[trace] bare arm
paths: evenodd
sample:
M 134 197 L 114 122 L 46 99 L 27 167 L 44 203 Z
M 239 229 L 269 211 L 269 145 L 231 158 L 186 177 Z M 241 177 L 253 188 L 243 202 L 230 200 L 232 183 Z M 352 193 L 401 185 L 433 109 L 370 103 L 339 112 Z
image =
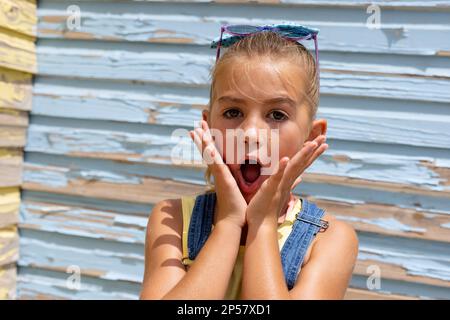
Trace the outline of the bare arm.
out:
M 182 220 L 180 200 L 165 200 L 156 205 L 149 219 L 145 249 L 145 269 L 142 289 L 140 299 L 224 299 L 230 277 L 238 254 L 241 232 L 241 228 L 227 221 L 218 221 L 200 252 L 187 272 L 181 262 L 182 256 L 182 244 L 181 240 L 182 230 Z
M 310 259 L 303 268 L 294 287 L 289 291 L 285 282 L 278 245 L 276 228 L 255 228 L 249 229 L 248 238 L 250 245 L 246 250 L 244 261 L 243 283 L 242 298 L 252 299 L 343 299 L 352 274 L 358 250 L 358 242 L 356 234 L 352 227 L 342 222 L 332 219 L 330 226 L 325 233 L 318 234 L 321 238 L 316 241 L 312 249 Z

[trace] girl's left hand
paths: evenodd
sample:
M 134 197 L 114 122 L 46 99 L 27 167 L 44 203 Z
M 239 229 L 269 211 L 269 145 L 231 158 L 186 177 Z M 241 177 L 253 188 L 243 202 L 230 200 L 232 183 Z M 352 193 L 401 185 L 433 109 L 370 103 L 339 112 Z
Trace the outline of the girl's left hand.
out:
M 324 143 L 326 139 L 325 135 L 319 135 L 314 141 L 306 142 L 301 150 L 294 155 L 291 159 L 284 157 L 280 160 L 277 171 L 266 180 L 263 183 L 260 188 L 248 204 L 246 212 L 246 218 L 248 226 L 267 226 L 270 228 L 277 227 L 278 223 L 278 219 L 281 211 L 286 209 L 286 203 L 289 198 L 291 190 L 301 181 L 300 175 L 328 148 L 328 144 Z

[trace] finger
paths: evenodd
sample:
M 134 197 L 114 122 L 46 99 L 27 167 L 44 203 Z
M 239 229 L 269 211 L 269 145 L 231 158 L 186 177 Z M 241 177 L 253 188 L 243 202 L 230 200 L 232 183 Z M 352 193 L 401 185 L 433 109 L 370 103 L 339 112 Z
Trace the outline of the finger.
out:
M 318 143 L 319 145 L 324 142 L 325 142 L 327 138 L 326 135 L 318 135 L 316 138 L 310 141 L 306 141 L 303 146 L 307 146 L 306 145 L 311 143 L 314 142 Z
M 279 162 L 277 171 L 275 175 L 273 176 L 273 180 L 277 180 L 279 181 L 282 177 L 289 161 L 289 157 L 283 157 Z
M 313 156 L 315 152 L 327 138 L 323 135 L 321 135 L 312 141 L 309 141 L 305 143 L 303 148 L 291 159 L 289 166 L 286 171 L 285 177 L 283 182 L 283 186 L 291 189 L 295 187 L 299 183 L 296 179 L 302 174 L 307 167 L 308 163 L 312 163 L 311 157 Z
M 301 171 L 299 174 L 306 168 L 306 164 L 313 155 L 315 151 L 318 148 L 326 141 L 326 137 L 323 135 L 319 135 L 317 138 L 312 141 L 307 142 L 303 148 L 292 158 L 291 162 L 291 166 L 294 171 L 297 172 Z
M 211 164 L 216 164 L 220 165 L 224 164 L 223 158 L 222 157 L 219 151 L 211 134 L 211 132 L 208 125 L 206 121 L 202 120 L 201 122 L 201 126 L 204 131 L 204 142 L 206 147 L 204 148 L 208 149 L 209 154 L 213 157 L 213 163 Z
M 219 154 L 215 148 L 215 145 L 211 141 L 206 132 L 201 128 L 196 128 L 193 132 L 195 138 L 195 142 L 199 151 L 201 152 L 202 158 L 206 163 L 207 165 L 218 164 L 223 162 Z
M 291 186 L 291 190 L 297 186 L 302 180 L 301 175 L 315 160 L 328 148 L 328 144 L 324 143 L 323 143 L 313 151 L 312 155 L 307 158 L 305 164 L 304 162 L 300 168 L 301 169 L 296 168 L 292 168 L 291 171 L 294 176 L 296 176 L 300 175 L 292 184 Z M 294 170 L 298 170 L 297 172 Z
M 202 155 L 202 143 L 201 139 L 199 135 L 195 130 L 190 130 L 189 133 L 197 148 L 200 152 Z
M 328 144 L 325 143 L 321 145 L 316 149 L 311 157 L 309 157 L 306 163 L 305 168 L 304 170 L 310 166 L 320 155 L 328 149 Z
M 274 174 L 267 180 L 269 185 L 278 185 L 282 179 L 285 173 L 286 168 L 289 162 L 289 157 L 283 157 L 278 163 L 278 167 L 275 174 Z
M 308 142 L 291 160 L 289 165 L 288 172 L 291 177 L 291 181 L 292 183 L 297 176 L 302 173 L 302 169 L 311 155 L 315 152 L 314 151 L 318 146 L 316 142 Z
M 301 167 L 304 171 L 324 150 L 325 150 L 323 146 L 324 145 L 325 145 L 326 138 L 323 136 L 319 136 L 318 138 L 313 141 L 313 149 L 308 152 L 301 163 Z
M 229 181 L 232 179 L 234 179 L 228 167 L 224 162 L 222 157 L 220 153 L 216 147 L 214 142 L 209 132 L 207 125 L 205 126 L 206 122 L 202 120 L 201 124 L 201 128 L 196 128 L 192 134 L 196 137 L 195 139 L 197 147 L 201 153 L 203 158 L 210 169 L 213 175 L 217 181 L 221 179 L 221 177 Z M 204 129 L 208 129 L 205 133 Z
M 201 119 L 200 124 L 201 128 L 203 131 L 203 139 L 204 149 L 209 148 L 209 153 L 214 154 L 217 156 L 219 153 L 216 146 L 207 122 Z M 214 160 L 218 160 L 220 159 L 216 159 Z

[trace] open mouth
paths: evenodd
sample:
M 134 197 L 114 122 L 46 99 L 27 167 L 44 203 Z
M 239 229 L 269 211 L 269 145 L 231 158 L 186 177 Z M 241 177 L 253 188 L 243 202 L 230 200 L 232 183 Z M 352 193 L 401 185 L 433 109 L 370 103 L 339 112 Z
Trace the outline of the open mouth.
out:
M 250 160 L 245 160 L 245 163 L 241 165 L 240 169 L 243 177 L 246 183 L 250 184 L 256 181 L 261 174 L 261 165 L 258 163 L 250 163 Z
M 255 161 L 251 161 L 247 158 L 244 163 L 240 165 L 238 172 L 237 179 L 238 184 L 241 191 L 246 194 L 252 194 L 256 192 L 264 180 L 261 174 L 261 164 Z

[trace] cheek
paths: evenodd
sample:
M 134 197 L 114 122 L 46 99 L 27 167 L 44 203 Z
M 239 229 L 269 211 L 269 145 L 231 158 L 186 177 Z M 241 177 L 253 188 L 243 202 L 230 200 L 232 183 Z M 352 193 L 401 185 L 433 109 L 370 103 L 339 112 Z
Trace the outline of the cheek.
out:
M 280 142 L 279 157 L 280 159 L 285 156 L 292 158 L 303 146 L 305 138 L 303 132 L 297 128 L 292 128 L 291 130 L 281 131 L 280 134 Z

